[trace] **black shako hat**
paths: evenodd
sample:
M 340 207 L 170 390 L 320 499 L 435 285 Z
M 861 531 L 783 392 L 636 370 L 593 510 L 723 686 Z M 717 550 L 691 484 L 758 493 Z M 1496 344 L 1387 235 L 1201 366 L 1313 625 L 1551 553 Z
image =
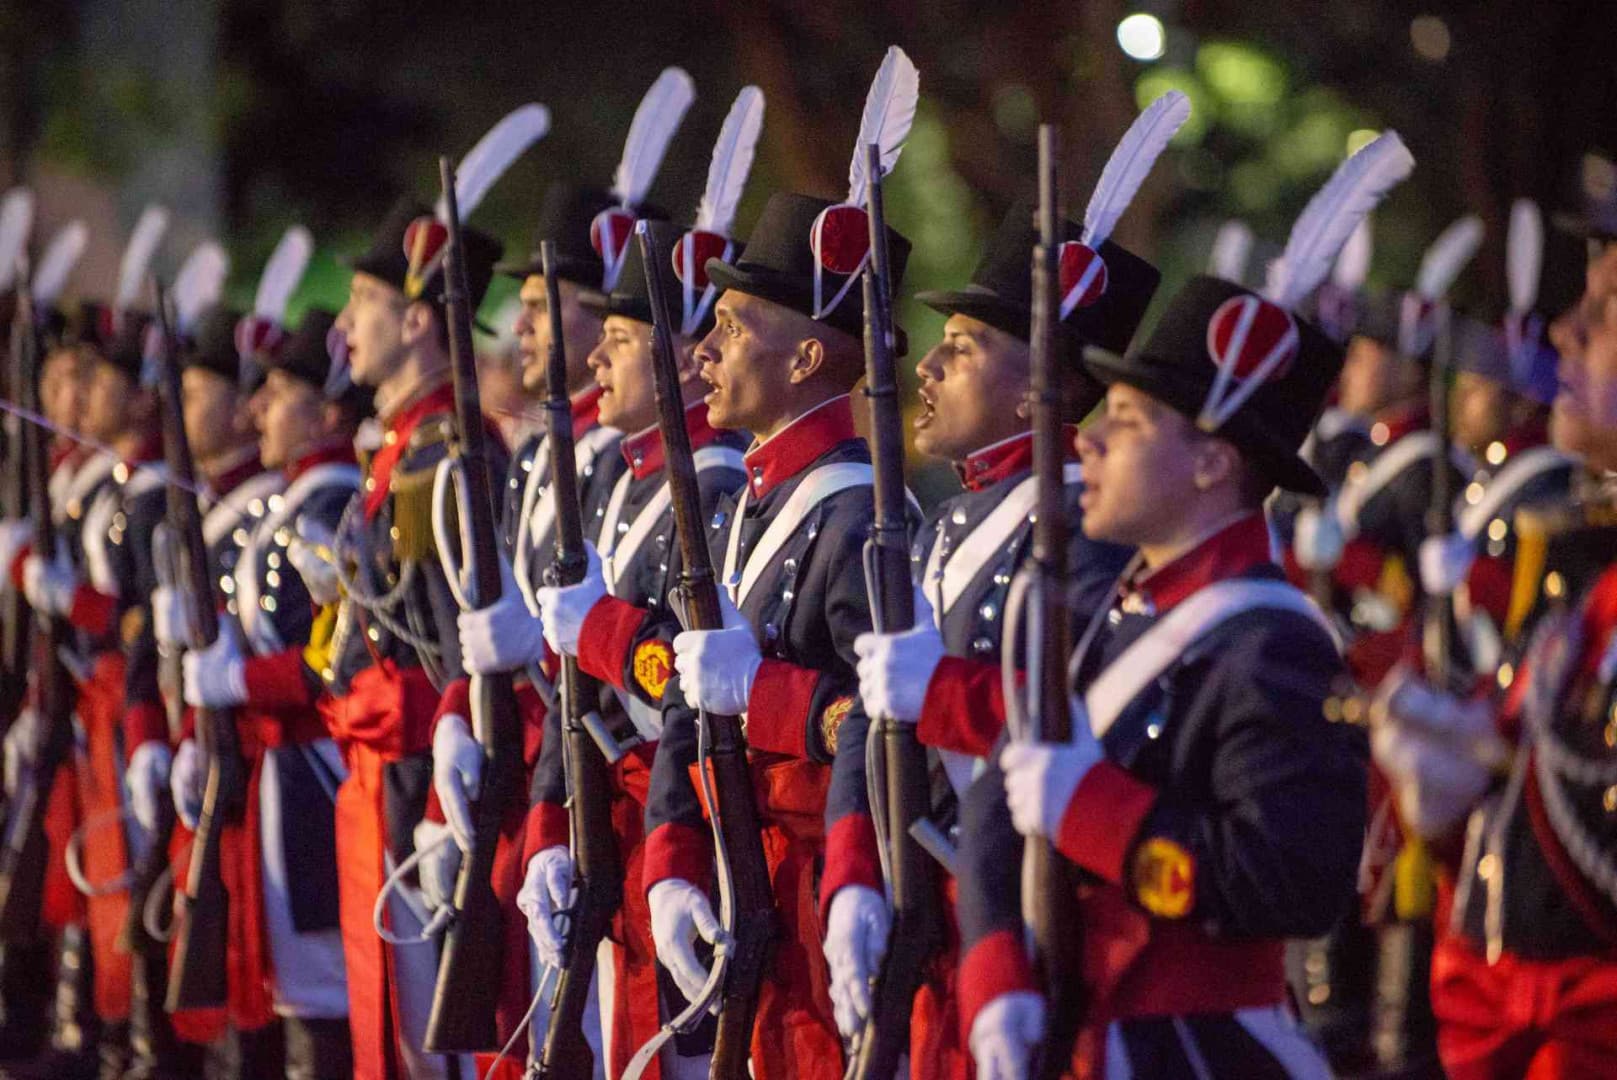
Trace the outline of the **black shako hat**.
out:
M 326 309 L 312 308 L 306 311 L 299 326 L 273 351 L 264 353 L 261 359 L 267 370 L 281 372 L 313 386 L 329 401 L 352 405 L 357 411 L 365 412 L 372 390 L 353 383 L 347 360 L 346 338 L 335 329 L 336 314 Z
M 859 338 L 863 335 L 863 299 L 859 276 L 868 259 L 869 222 L 862 208 L 803 194 L 777 193 L 771 196 L 734 265 L 712 257 L 704 263 L 709 277 L 720 290 L 735 290 L 776 303 Z M 886 237 L 892 276 L 888 287 L 896 297 L 910 250 L 909 241 L 889 226 Z M 898 352 L 903 353 L 902 333 Z
M 1196 276 L 1173 299 L 1150 337 L 1124 356 L 1092 347 L 1084 352 L 1084 365 L 1102 384 L 1125 383 L 1163 401 L 1211 433 L 1234 444 L 1257 470 L 1281 488 L 1323 498 L 1327 486 L 1298 452 L 1317 419 L 1343 365 L 1343 351 L 1311 323 L 1237 284 L 1207 276 Z M 1262 380 L 1231 412 L 1218 406 L 1243 391 L 1251 377 Z M 1219 388 L 1221 356 L 1232 375 Z M 1272 365 L 1266 375 L 1259 370 L 1266 362 Z
M 234 382 L 240 378 L 242 363 L 237 341 L 236 328 L 241 316 L 223 305 L 213 304 L 204 309 L 189 332 L 182 336 L 178 343 L 177 357 L 181 370 L 195 368 L 208 371 Z
M 87 300 L 68 313 L 61 341 L 67 346 L 90 348 L 98 361 L 110 364 L 138 383 L 142 379 L 147 331 L 154 321 L 148 314 L 127 310 L 120 318 L 108 304 Z
M 410 297 L 441 301 L 443 295 L 442 256 L 447 240 L 447 229 L 433 217 L 431 209 L 405 196 L 395 204 L 375 233 L 369 250 L 348 262 L 351 268 L 385 281 Z M 469 303 L 474 311 L 481 303 L 492 279 L 494 266 L 503 251 L 500 241 L 463 222 L 461 232 L 463 240 Z M 417 256 L 416 275 L 412 277 L 413 224 L 423 220 L 424 235 Z
M 581 304 L 603 316 L 616 315 L 648 323 L 653 322 L 649 285 L 638 238 L 631 238 L 617 282 L 609 293 L 585 292 L 581 297 Z M 695 243 L 698 248 L 711 247 L 704 241 L 715 234 L 694 234 L 663 221 L 654 220 L 650 223 L 657 247 L 669 250 L 672 266 L 665 271 L 665 281 L 677 298 L 683 286 L 681 249 L 680 244 Z M 711 329 L 715 321 L 712 304 L 707 304 L 696 323 L 687 330 L 681 327 L 671 328 L 687 337 L 697 341 Z M 692 291 L 699 295 L 706 286 L 705 261 L 698 265 L 705 280 L 693 284 Z M 670 312 L 677 319 L 681 318 L 681 310 Z M 691 240 L 692 235 L 699 235 L 703 239 Z M 715 256 L 715 262 L 723 256 Z
M 635 219 L 663 220 L 668 216 L 663 209 L 648 203 L 624 209 L 608 190 L 567 183 L 553 183 L 547 189 L 542 200 L 531 253 L 526 258 L 498 263 L 495 268 L 496 273 L 521 279 L 543 273 L 539 247 L 545 241 L 554 242 L 557 277 L 598 292 L 605 281 L 605 264 L 602 257 L 603 234 L 626 237 Z M 631 250 L 635 245 L 630 237 L 627 242 Z
M 1161 275 L 1153 265 L 1107 239 L 1094 254 L 1079 243 L 1083 227 L 1071 221 L 1059 222 L 1062 309 L 1068 313 L 1060 321 L 1060 342 L 1075 365 L 1080 359 L 1083 345 L 1092 344 L 1115 353 L 1125 352 L 1158 287 Z M 1030 337 L 1032 297 L 1031 266 L 1033 249 L 1038 239 L 1034 223 L 1035 204 L 1023 197 L 1010 208 L 965 289 L 921 292 L 915 298 L 945 315 L 959 314 L 974 318 L 1025 341 Z M 1099 255 L 1102 267 L 1082 282 L 1095 253 Z M 1086 286 L 1079 295 L 1072 295 L 1081 282 Z

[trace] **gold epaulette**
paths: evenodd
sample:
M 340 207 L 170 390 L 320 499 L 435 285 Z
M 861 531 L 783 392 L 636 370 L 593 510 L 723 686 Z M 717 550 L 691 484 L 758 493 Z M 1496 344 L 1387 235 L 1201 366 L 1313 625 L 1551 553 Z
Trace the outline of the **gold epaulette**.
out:
M 436 456 L 430 465 L 412 470 L 396 466 L 391 476 L 390 491 L 393 512 L 391 540 L 399 563 L 437 558 L 432 522 L 433 488 L 437 470 Z M 411 434 L 406 459 L 418 455 L 421 451 L 450 441 L 454 432 L 453 419 L 446 415 L 425 420 Z
M 1515 640 L 1543 601 L 1561 601 L 1583 586 L 1580 555 L 1591 554 L 1595 563 L 1609 561 L 1608 539 L 1617 534 L 1617 504 L 1601 499 L 1586 501 L 1556 501 L 1525 505 L 1517 509 L 1512 523 L 1516 542 L 1512 587 L 1505 628 L 1506 640 Z M 1585 537 L 1593 546 L 1588 553 L 1580 552 L 1580 537 Z
M 320 607 L 314 617 L 309 640 L 303 652 L 304 663 L 325 681 L 330 681 L 330 669 L 332 661 L 332 646 L 340 603 L 334 602 Z

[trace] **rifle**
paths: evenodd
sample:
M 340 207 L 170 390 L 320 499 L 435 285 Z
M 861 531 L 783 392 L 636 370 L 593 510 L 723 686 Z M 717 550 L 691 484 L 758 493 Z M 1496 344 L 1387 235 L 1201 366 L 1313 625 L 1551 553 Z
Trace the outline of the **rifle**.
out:
M 1064 496 L 1064 444 L 1060 363 L 1054 335 L 1059 317 L 1058 226 L 1060 215 L 1057 175 L 1058 137 L 1053 125 L 1041 125 L 1039 132 L 1039 168 L 1038 239 L 1032 265 L 1031 362 L 1032 420 L 1036 507 L 1030 562 L 1033 632 L 1028 643 L 1030 727 L 1034 739 L 1061 744 L 1072 738 L 1066 671 L 1070 651 L 1066 597 L 1068 529 Z M 1024 881 L 1031 885 L 1022 903 L 1032 934 L 1035 966 L 1048 1003 L 1047 1032 L 1031 1077 L 1056 1080 L 1068 1070 L 1084 1007 L 1082 981 L 1082 940 L 1073 910 L 1077 879 L 1072 865 L 1046 840 L 1028 840 L 1024 847 Z
M 491 883 L 497 848 L 508 814 L 522 802 L 524 774 L 522 733 L 510 674 L 470 676 L 470 721 L 484 753 L 482 789 L 474 813 L 475 838 L 461 865 L 454 895 L 454 916 L 446 929 L 440 966 L 424 1040 L 425 1049 L 437 1053 L 485 1051 L 498 1048 L 497 1009 L 507 957 L 504 908 Z M 447 213 L 448 238 L 444 259 L 445 301 L 457 428 L 451 470 L 466 545 L 461 581 L 465 602 L 477 609 L 498 601 L 502 588 L 498 540 L 484 422 L 479 397 L 461 224 L 452 163 L 440 158 L 440 176 Z
M 48 853 L 44 829 L 44 815 L 52 783 L 73 742 L 72 726 L 75 686 L 61 654 L 71 639 L 66 619 L 36 610 L 32 619 L 32 676 L 39 721 L 29 768 L 23 770 L 7 808 L 3 839 L 0 843 L 0 938 L 9 941 L 28 940 L 37 934 Z M 49 454 L 46 433 L 36 424 L 24 424 L 21 435 L 28 512 L 34 523 L 33 548 L 48 555 L 56 550 L 57 542 L 48 493 Z M 38 331 L 31 292 L 21 287 L 17 295 L 16 335 L 14 339 L 14 368 L 20 375 L 17 389 L 23 406 L 37 414 L 39 407 Z
M 224 1006 L 228 997 L 227 953 L 230 899 L 221 875 L 221 833 L 225 825 L 238 820 L 246 804 L 246 775 L 232 709 L 197 708 L 195 738 L 208 763 L 201 810 L 193 841 L 184 889 L 177 890 L 176 946 L 171 962 L 165 1007 L 170 1012 Z M 157 285 L 157 314 L 163 343 L 158 360 L 161 426 L 166 470 L 166 520 L 185 589 L 191 598 L 193 627 L 202 648 L 215 641 L 222 631 L 215 603 L 214 577 L 202 528 L 202 513 L 196 498 L 197 480 L 182 413 L 181 374 L 176 359 L 176 341 L 163 286 Z
M 1449 451 L 1451 436 L 1451 411 L 1449 405 L 1449 384 L 1453 361 L 1453 343 L 1451 321 L 1447 305 L 1440 301 L 1433 314 L 1436 324 L 1429 384 L 1429 405 L 1432 431 L 1438 438 L 1438 447 L 1432 459 L 1431 499 L 1426 516 L 1426 531 L 1429 538 L 1446 539 L 1454 530 L 1454 493 Z M 1444 592 L 1441 596 L 1423 596 L 1422 653 L 1427 676 L 1437 686 L 1453 690 L 1455 615 L 1452 594 Z
M 767 962 L 774 921 L 772 892 L 748 762 L 746 742 L 739 717 L 703 713 L 698 716 L 707 746 L 707 768 L 712 782 L 710 804 L 721 898 L 720 922 L 733 937 L 733 952 L 715 958 L 715 965 L 724 964 L 721 1000 L 710 1073 L 711 1080 L 746 1080 L 757 1001 Z M 697 472 L 684 417 L 684 407 L 671 329 L 679 324 L 670 303 L 674 293 L 666 278 L 671 262 L 671 228 L 641 221 L 636 227 L 646 272 L 653 320 L 653 377 L 665 455 L 665 466 L 682 560 L 678 589 L 687 630 L 722 629 L 722 615 L 702 511 Z
M 912 1004 L 929 962 L 942 941 L 935 861 L 912 835 L 912 827 L 929 819 L 930 779 L 926 751 L 917 738 L 914 725 L 881 716 L 872 720 L 878 725 L 884 768 L 882 797 L 885 805 L 877 820 L 885 826 L 893 916 L 892 932 L 872 993 L 870 1015 L 857 1043 L 853 1076 L 859 1080 L 890 1080 L 908 1049 Z M 904 441 L 894 348 L 890 270 L 882 196 L 880 147 L 868 146 L 867 204 L 871 257 L 863 276 L 866 371 L 874 465 L 874 524 L 863 557 L 876 629 L 887 634 L 908 631 L 915 618 L 904 474 Z
M 30 620 L 28 606 L 20 589 L 10 589 L 0 599 L 0 729 L 8 727 L 22 705 L 27 682 Z M 0 514 L 9 519 L 20 519 L 28 512 L 27 497 L 28 466 L 22 419 L 8 413 L 3 424 L 4 465 L 0 477 Z M 22 401 L 24 384 L 35 376 L 22 365 L 29 352 L 33 333 L 33 311 L 23 308 L 24 292 L 16 294 L 10 329 L 4 393 L 12 400 Z
M 596 738 L 608 738 L 591 703 L 599 700 L 599 683 L 580 672 L 576 656 L 562 656 L 560 692 L 574 878 L 579 897 L 570 920 L 565 965 L 559 976 L 544 1044 L 529 1074 L 542 1080 L 590 1076 L 594 1058 L 582 1028 L 598 946 L 622 900 L 624 872 L 612 820 L 609 757 Z M 559 281 L 555 271 L 555 244 L 549 240 L 541 242 L 541 258 L 547 293 L 550 342 L 547 370 L 547 413 L 551 492 L 555 507 L 555 559 L 547 574 L 555 585 L 573 585 L 582 580 L 588 564 L 576 472 Z M 612 760 L 622 752 L 613 748 Z

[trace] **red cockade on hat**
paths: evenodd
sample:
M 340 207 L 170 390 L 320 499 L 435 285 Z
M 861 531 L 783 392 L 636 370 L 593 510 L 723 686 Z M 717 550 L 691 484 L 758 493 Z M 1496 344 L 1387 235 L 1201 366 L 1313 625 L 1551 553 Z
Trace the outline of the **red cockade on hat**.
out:
M 1207 327 L 1207 356 L 1219 371 L 1198 418 L 1198 426 L 1208 431 L 1217 431 L 1261 385 L 1285 377 L 1297 357 L 1300 341 L 1298 330 L 1290 314 L 1276 304 L 1251 293 L 1231 297 L 1216 309 Z
M 809 241 L 815 259 L 813 283 L 814 287 L 813 317 L 818 319 L 830 314 L 848 293 L 853 282 L 869 257 L 869 218 L 864 208 L 849 204 L 839 204 L 828 207 L 819 214 L 811 227 Z M 823 274 L 826 270 L 846 278 L 829 301 L 823 301 Z
M 412 222 L 405 232 L 403 245 L 408 264 L 405 293 L 412 299 L 419 299 L 428 279 L 437 271 L 447 247 L 449 236 L 447 227 L 434 217 L 422 216 Z
M 603 291 L 609 292 L 615 287 L 637 218 L 635 214 L 621 207 L 611 207 L 597 214 L 590 226 L 590 240 L 594 249 L 602 258 L 605 268 L 602 285 Z
M 1400 351 L 1409 358 L 1419 358 L 1432 345 L 1437 325 L 1437 302 L 1412 291 L 1404 293 L 1400 307 L 1399 341 Z
M 1105 261 L 1095 249 L 1081 242 L 1069 241 L 1059 246 L 1059 276 L 1061 291 L 1059 318 L 1064 321 L 1076 309 L 1089 307 L 1099 300 L 1108 287 L 1109 274 Z
M 715 291 L 706 269 L 706 263 L 712 257 L 728 263 L 734 255 L 734 243 L 723 234 L 701 229 L 694 229 L 685 233 L 674 246 L 671 259 L 674 272 L 681 284 L 683 301 L 681 333 L 690 335 L 702 321 L 713 300 Z
M 282 327 L 273 320 L 261 316 L 249 314 L 243 317 L 236 323 L 235 344 L 239 355 L 245 359 L 262 354 L 273 354 L 285 340 L 285 333 Z

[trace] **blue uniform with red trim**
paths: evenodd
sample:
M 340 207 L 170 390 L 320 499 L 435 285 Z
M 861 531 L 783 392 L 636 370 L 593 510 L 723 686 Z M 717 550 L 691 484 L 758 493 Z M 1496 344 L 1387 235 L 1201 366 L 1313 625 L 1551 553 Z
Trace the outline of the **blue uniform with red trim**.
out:
M 1343 669 L 1332 639 L 1315 620 L 1296 612 L 1256 608 L 1239 612 L 1211 627 L 1122 709 L 1101 741 L 1107 757 L 1084 776 L 1066 810 L 1054 843 L 1085 875 L 1074 904 L 1085 938 L 1084 976 L 1090 1008 L 1074 1065 L 1079 1075 L 1210 1076 L 1325 1075 L 1324 1066 L 1285 1010 L 1284 939 L 1321 934 L 1351 908 L 1365 820 L 1365 742 L 1361 731 L 1327 720 L 1325 705 Z M 962 800 L 960 918 L 965 950 L 960 975 L 963 1031 L 968 1033 L 979 1008 L 1001 993 L 1035 988 L 1023 948 L 1020 909 L 1021 839 L 1012 826 L 998 766 L 993 761 Z M 1175 606 L 1216 581 L 1280 581 L 1281 571 L 1268 561 L 1268 530 L 1261 513 L 1235 520 L 1173 563 L 1135 578 L 1101 619 L 1073 677 L 1080 696 L 1104 668 Z

